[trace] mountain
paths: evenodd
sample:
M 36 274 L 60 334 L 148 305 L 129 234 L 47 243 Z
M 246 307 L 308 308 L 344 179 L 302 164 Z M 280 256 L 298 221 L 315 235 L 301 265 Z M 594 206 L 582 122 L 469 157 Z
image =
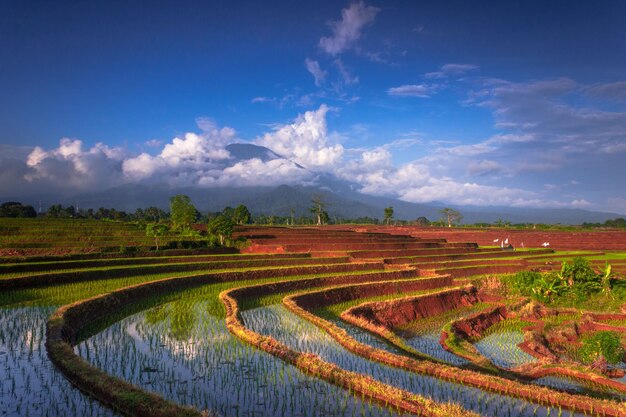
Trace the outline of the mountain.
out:
M 546 223 L 579 224 L 585 222 L 600 222 L 624 216 L 614 213 L 595 212 L 577 209 L 547 209 L 496 207 L 452 206 L 441 203 L 419 204 L 402 201 L 392 197 L 367 195 L 359 192 L 359 185 L 340 179 L 329 173 L 314 173 L 295 163 L 296 168 L 306 171 L 306 176 L 315 177 L 314 185 L 287 185 L 256 187 L 214 187 L 210 188 L 188 187 L 173 188 L 166 184 L 129 184 L 109 189 L 83 193 L 67 198 L 56 196 L 36 196 L 29 199 L 22 198 L 14 200 L 38 207 L 39 199 L 44 201 L 43 209 L 52 204 L 77 205 L 82 208 L 114 207 L 118 209 L 133 212 L 136 208 L 154 206 L 168 210 L 170 197 L 177 194 L 188 195 L 196 207 L 203 212 L 221 211 L 224 207 L 245 204 L 253 214 L 289 216 L 294 209 L 296 217 L 309 216 L 312 197 L 321 195 L 326 204 L 327 211 L 331 217 L 348 218 L 368 217 L 382 219 L 385 207 L 393 206 L 395 219 L 413 220 L 422 216 L 434 221 L 441 217 L 439 211 L 446 206 L 455 208 L 463 214 L 463 223 L 494 222 L 500 219 L 514 223 Z M 250 159 L 259 159 L 264 162 L 284 158 L 268 148 L 251 144 L 235 143 L 226 147 L 231 157 L 222 162 L 222 169 Z

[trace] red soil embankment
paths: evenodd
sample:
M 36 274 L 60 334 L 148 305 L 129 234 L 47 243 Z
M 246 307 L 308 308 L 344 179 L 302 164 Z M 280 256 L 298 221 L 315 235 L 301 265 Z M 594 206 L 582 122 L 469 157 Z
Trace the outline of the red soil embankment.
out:
M 453 321 L 452 326 L 453 331 L 458 335 L 466 339 L 479 339 L 488 328 L 507 318 L 507 311 L 506 306 L 501 305 L 462 318 L 457 320 Z
M 290 310 L 327 331 L 335 340 L 347 349 L 362 357 L 413 372 L 424 374 L 449 381 L 479 388 L 485 390 L 518 397 L 545 405 L 567 409 L 579 412 L 589 412 L 612 417 L 621 417 L 626 415 L 626 405 L 614 401 L 594 399 L 583 395 L 570 394 L 556 391 L 549 388 L 526 384 L 492 375 L 488 376 L 474 371 L 458 368 L 429 361 L 412 359 L 408 357 L 394 354 L 359 342 L 353 338 L 343 329 L 312 313 L 309 308 L 304 307 L 301 303 L 303 296 L 308 298 L 309 294 L 305 293 L 286 297 L 283 302 Z
M 452 285 L 452 279 L 448 276 L 440 276 L 442 277 L 422 278 L 410 281 L 394 281 L 381 283 L 365 284 L 361 284 L 327 289 L 319 291 L 311 292 L 299 295 L 298 300 L 299 305 L 307 309 L 313 309 L 325 306 L 358 299 L 363 298 L 379 296 L 404 292 L 417 291 L 435 289 Z
M 450 404 L 442 404 L 420 396 L 383 383 L 365 375 L 345 370 L 331 363 L 326 362 L 316 355 L 299 352 L 292 349 L 271 337 L 256 333 L 245 327 L 240 317 L 237 294 L 242 295 L 244 288 L 240 288 L 220 293 L 220 298 L 226 309 L 226 325 L 230 332 L 242 340 L 279 358 L 297 367 L 303 371 L 326 381 L 402 411 L 430 417 L 465 416 L 476 416 L 476 414 Z
M 363 320 L 378 326 L 382 326 L 388 329 L 400 327 L 416 320 L 437 315 L 456 308 L 473 305 L 479 301 L 475 287 L 469 286 L 465 288 L 444 290 L 435 293 L 402 298 L 383 302 L 368 302 L 351 308 L 342 313 L 341 317 L 352 322 Z
M 374 226 L 365 228 L 369 232 L 380 232 L 407 235 L 424 238 L 434 237 L 446 239 L 451 242 L 475 242 L 482 246 L 496 245 L 508 237 L 510 242 L 514 247 L 541 248 L 543 243 L 550 242 L 550 248 L 561 250 L 626 250 L 626 231 L 616 230 L 588 231 L 590 230 L 570 231 L 527 229 L 521 229 L 495 228 L 483 229 L 432 227 L 404 226 L 400 227 L 388 226 Z M 494 242 L 497 238 L 499 242 Z

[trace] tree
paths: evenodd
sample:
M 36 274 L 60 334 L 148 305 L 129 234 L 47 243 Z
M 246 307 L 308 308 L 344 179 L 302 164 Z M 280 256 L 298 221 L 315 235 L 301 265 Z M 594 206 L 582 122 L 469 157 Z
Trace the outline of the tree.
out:
M 23 205 L 18 202 L 7 202 L 0 205 L 0 217 L 36 217 L 37 213 L 33 207 L 29 205 Z
M 168 228 L 166 224 L 160 223 L 150 223 L 146 225 L 146 236 L 155 238 L 155 242 L 156 250 L 159 250 L 159 238 L 163 236 L 167 232 Z
M 427 226 L 431 223 L 430 222 L 426 217 L 422 216 L 419 216 L 415 221 L 416 225 L 421 226 Z
M 394 210 L 392 206 L 391 206 L 384 209 L 384 220 L 387 225 L 389 225 L 392 219 L 394 214 Z
M 442 220 L 446 222 L 448 225 L 448 227 L 452 227 L 453 224 L 459 222 L 462 218 L 463 217 L 460 212 L 451 208 L 445 208 L 439 211 L 442 215 Z
M 226 238 L 231 238 L 234 227 L 234 224 L 230 217 L 226 216 L 222 214 L 218 216 L 208 223 L 207 228 L 207 232 L 211 235 L 218 235 L 221 245 L 224 245 Z
M 234 209 L 233 216 L 233 220 L 238 224 L 246 224 L 250 222 L 251 216 L 251 215 L 248 209 L 245 205 L 241 204 Z
M 310 211 L 316 216 L 317 220 L 317 225 L 323 224 L 324 217 L 328 217 L 328 214 L 326 212 L 326 216 L 324 216 L 326 204 L 324 200 L 324 196 L 320 194 L 315 194 L 311 200 L 312 205 Z
M 184 195 L 177 195 L 170 198 L 170 209 L 172 222 L 175 229 L 183 230 L 189 228 L 193 222 L 197 220 L 198 216 L 198 212 L 188 196 Z
M 295 225 L 295 210 L 294 208 L 290 208 L 290 217 L 291 221 L 290 224 L 288 219 L 287 223 L 288 225 L 291 224 L 292 226 Z
M 149 207 L 143 211 L 143 219 L 147 221 L 157 222 L 162 220 L 167 217 L 165 212 L 157 207 L 153 206 Z
M 222 214 L 232 219 L 234 219 L 234 215 L 235 209 L 229 206 L 226 206 L 222 211 L 221 215 Z

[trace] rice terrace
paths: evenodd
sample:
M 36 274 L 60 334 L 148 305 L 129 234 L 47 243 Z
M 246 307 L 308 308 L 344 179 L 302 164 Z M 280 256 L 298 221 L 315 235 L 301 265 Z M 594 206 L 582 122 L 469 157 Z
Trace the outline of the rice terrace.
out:
M 257 1 L 241 0 L 74 1 L 0 0 L 0 417 L 626 417 L 626 1 L 378 0 Z
M 237 225 L 231 237 L 240 248 L 156 249 L 133 224 L 76 219 L 4 219 L 0 221 L 2 235 L 0 361 L 3 371 L 0 406 L 4 415 L 281 416 L 423 415 L 428 416 L 626 416 L 625 338 L 626 328 L 626 232 L 617 230 L 531 230 L 368 225 L 286 226 Z M 516 245 L 526 241 L 524 248 L 494 244 L 495 236 L 505 236 Z M 80 242 L 89 235 L 90 247 Z

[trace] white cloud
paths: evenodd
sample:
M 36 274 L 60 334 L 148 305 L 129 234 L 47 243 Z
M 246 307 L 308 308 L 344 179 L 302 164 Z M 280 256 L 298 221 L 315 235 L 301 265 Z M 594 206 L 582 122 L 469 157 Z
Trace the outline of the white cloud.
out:
M 155 156 L 145 153 L 125 160 L 122 165 L 123 171 L 128 180 L 132 181 L 148 179 L 154 176 L 172 182 L 178 182 L 182 179 L 195 183 L 193 172 L 202 172 L 206 170 L 215 168 L 220 161 L 226 160 L 231 156 L 224 146 L 236 141 L 236 131 L 229 127 L 219 128 L 211 118 L 199 118 L 195 121 L 201 130 L 201 134 L 189 132 L 180 137 L 173 138 L 171 142 L 165 145 L 159 154 Z
M 327 74 L 327 72 L 321 69 L 318 61 L 312 60 L 306 57 L 305 61 L 305 65 L 308 71 L 313 75 L 315 84 L 318 87 L 324 84 Z
M 422 84 L 417 85 L 415 84 L 411 84 L 409 85 L 404 85 L 397 87 L 389 88 L 387 91 L 388 95 L 392 96 L 411 97 L 429 98 L 431 94 L 435 92 L 437 86 Z
M 478 161 L 473 161 L 469 162 L 467 171 L 471 175 L 475 175 L 482 176 L 489 175 L 498 174 L 502 172 L 504 168 L 501 164 L 495 161 L 489 160 L 482 160 Z
M 268 147 L 278 154 L 311 169 L 330 169 L 341 161 L 344 150 L 343 145 L 330 143 L 327 130 L 326 117 L 329 107 L 323 104 L 315 111 L 307 111 L 303 115 L 299 115 L 293 123 L 277 126 L 273 132 L 266 134 L 255 141 L 257 144 Z
M 154 139 L 144 142 L 146 146 L 156 148 L 162 146 L 163 142 L 163 141 L 157 139 Z
M 343 82 L 347 85 L 351 85 L 355 84 L 359 82 L 359 78 L 357 76 L 353 76 L 347 69 L 341 60 L 342 59 L 336 59 L 334 62 L 338 69 L 343 79 Z
M 440 69 L 440 71 L 432 72 L 424 74 L 425 78 L 435 79 L 439 79 L 463 75 L 468 72 L 478 70 L 479 68 L 478 66 L 470 64 L 444 64 Z
M 328 54 L 335 56 L 347 50 L 360 38 L 362 30 L 366 25 L 372 23 L 380 9 L 370 6 L 366 6 L 362 1 L 360 2 L 351 4 L 348 8 L 343 9 L 341 13 L 342 17 L 340 21 L 332 21 L 330 25 L 332 32 L 332 36 L 328 37 L 322 37 L 319 42 L 319 46 Z
M 251 103 L 259 103 L 272 102 L 275 100 L 272 98 L 270 98 L 262 96 L 258 96 L 251 99 Z
M 433 175 L 428 165 L 420 161 L 413 161 L 396 167 L 392 165 L 391 156 L 388 151 L 382 148 L 362 152 L 361 158 L 350 161 L 335 172 L 342 178 L 358 183 L 362 186 L 361 192 L 367 194 L 392 196 L 405 201 L 420 203 L 428 203 L 434 201 L 441 201 L 453 204 L 464 205 L 483 205 L 529 207 L 569 207 L 580 206 L 585 203 L 579 201 L 565 203 L 543 198 L 541 195 L 523 189 L 483 185 L 472 182 L 460 182 L 446 176 L 438 177 Z
M 275 159 L 267 161 L 263 161 L 257 158 L 252 159 L 238 162 L 220 171 L 217 171 L 199 178 L 198 185 L 203 186 L 271 186 L 286 184 L 300 184 L 309 182 L 314 178 L 311 172 L 304 170 L 291 161 L 283 159 Z
M 112 148 L 100 143 L 87 150 L 83 150 L 83 142 L 77 139 L 63 138 L 56 149 L 46 151 L 40 147 L 35 147 L 26 159 L 26 166 L 30 169 L 24 178 L 29 182 L 43 182 L 54 186 L 59 185 L 76 188 L 80 190 L 105 185 L 121 183 L 120 167 L 125 156 L 125 152 L 120 148 Z
M 618 82 L 599 84 L 594 85 L 585 89 L 586 94 L 590 96 L 605 98 L 614 100 L 619 101 L 626 101 L 626 81 L 618 81 Z

